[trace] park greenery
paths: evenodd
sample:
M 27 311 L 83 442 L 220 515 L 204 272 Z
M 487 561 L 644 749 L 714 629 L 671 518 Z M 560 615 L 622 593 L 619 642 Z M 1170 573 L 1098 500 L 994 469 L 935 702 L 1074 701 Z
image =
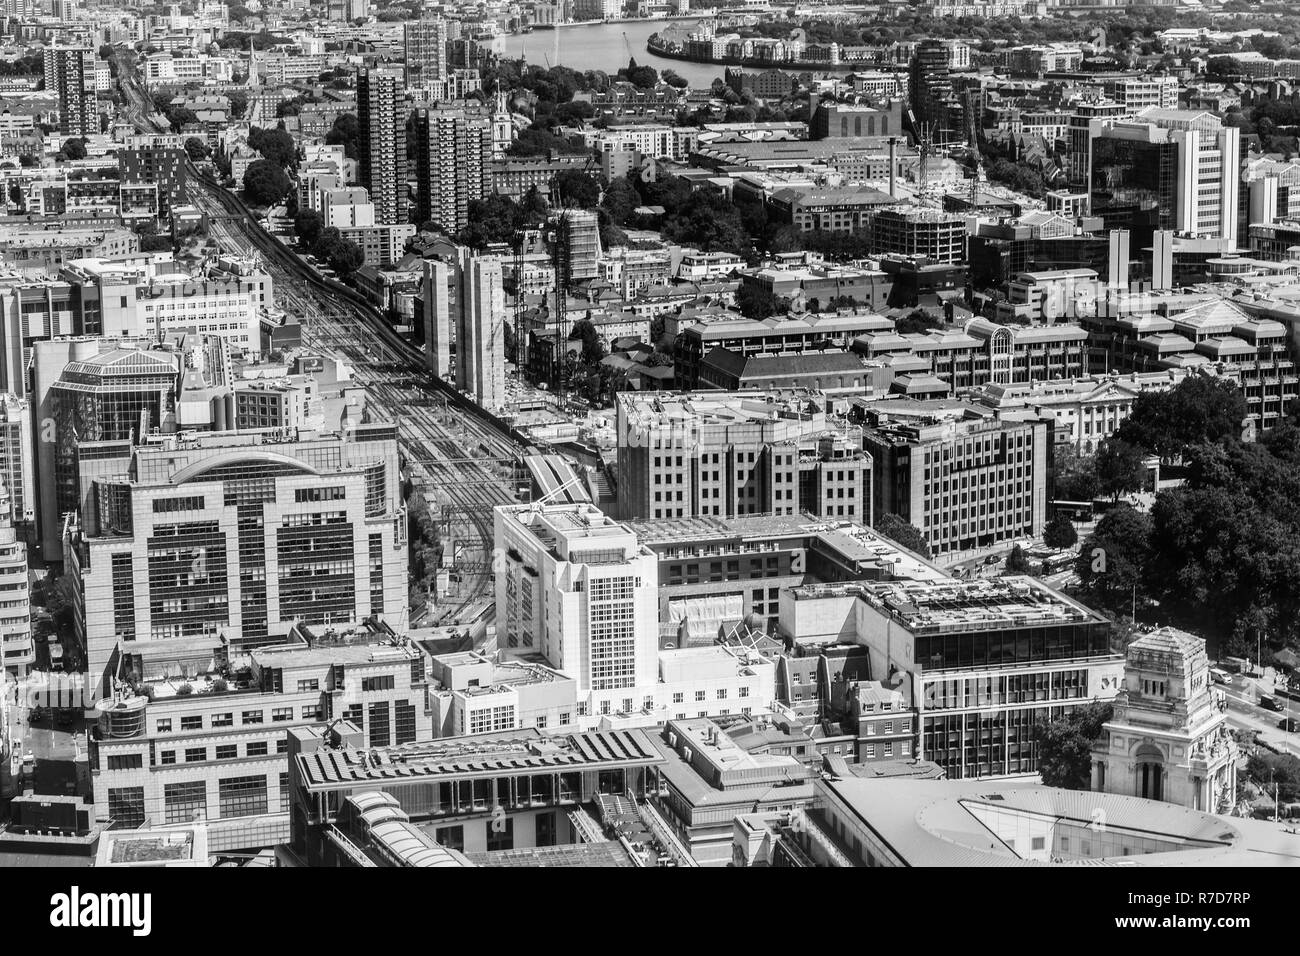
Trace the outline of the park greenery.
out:
M 1083 598 L 1111 613 L 1129 613 L 1189 628 L 1209 639 L 1212 653 L 1254 655 L 1257 640 L 1275 650 L 1300 643 L 1300 503 L 1300 420 L 1295 411 L 1254 443 L 1241 440 L 1246 407 L 1236 387 L 1196 375 L 1168 392 L 1140 394 L 1128 419 L 1108 445 L 1127 445 L 1161 459 L 1167 470 L 1182 477 L 1184 483 L 1159 491 L 1148 514 L 1116 499 L 1084 543 L 1077 564 Z M 1097 467 L 1098 487 L 1105 492 L 1105 467 Z

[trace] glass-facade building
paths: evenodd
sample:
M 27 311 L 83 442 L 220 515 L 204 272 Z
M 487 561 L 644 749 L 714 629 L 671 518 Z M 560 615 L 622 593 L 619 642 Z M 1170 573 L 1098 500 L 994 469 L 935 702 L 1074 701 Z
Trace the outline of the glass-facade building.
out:
M 1109 649 L 1107 621 L 1082 605 L 1028 577 L 934 583 L 901 582 L 863 585 L 857 632 L 872 650 L 873 668 L 893 663 L 914 675 L 919 714 L 918 757 L 939 763 L 950 779 L 1032 773 L 1039 767 L 1035 727 L 1082 704 L 1115 697 L 1123 677 L 1123 658 Z

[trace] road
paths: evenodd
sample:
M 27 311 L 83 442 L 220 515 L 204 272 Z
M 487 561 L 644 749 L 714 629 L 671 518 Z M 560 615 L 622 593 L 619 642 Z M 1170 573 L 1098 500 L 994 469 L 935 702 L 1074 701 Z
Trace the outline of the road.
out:
M 1286 710 L 1274 711 L 1257 706 L 1253 685 L 1238 675 L 1230 685 L 1224 686 L 1228 703 L 1228 724 L 1236 729 L 1255 731 L 1258 737 L 1283 752 L 1300 755 L 1300 733 L 1284 731 L 1278 724 L 1288 716 L 1300 722 L 1300 702 L 1282 697 L 1275 698 Z
M 370 417 L 395 422 L 411 483 L 422 490 L 436 518 L 441 518 L 445 552 L 459 556 L 457 594 L 420 621 L 422 625 L 470 623 L 492 610 L 492 507 L 515 501 L 515 472 L 524 448 L 482 418 L 455 391 L 429 373 L 418 350 L 392 330 L 382 316 L 347 289 L 330 282 L 260 227 L 254 215 L 232 194 L 202 175 L 192 163 L 187 163 L 188 199 L 208 217 L 209 237 L 226 252 L 244 255 L 256 250 L 274 281 L 275 306 L 301 319 L 305 344 L 340 357 L 352 367 L 356 380 L 367 387 Z M 144 132 L 165 132 L 151 115 L 152 102 L 127 58 L 118 56 L 119 78 L 129 120 Z

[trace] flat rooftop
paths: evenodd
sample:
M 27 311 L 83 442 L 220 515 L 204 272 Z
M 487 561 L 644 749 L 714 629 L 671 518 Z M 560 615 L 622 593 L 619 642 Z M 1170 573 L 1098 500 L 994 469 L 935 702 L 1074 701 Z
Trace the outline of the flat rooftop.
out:
M 810 600 L 856 593 L 859 598 L 913 633 L 984 630 L 1005 627 L 1028 627 L 1037 625 L 1099 623 L 1105 620 L 1088 608 L 1031 577 L 1009 576 L 995 579 L 902 580 L 798 587 L 789 590 L 795 600 Z
M 1164 802 L 1111 794 L 966 779 L 956 780 L 863 779 L 846 777 L 825 779 L 818 784 L 843 801 L 847 809 L 910 866 L 1009 866 L 1054 865 L 1172 866 L 1300 866 L 1300 836 L 1272 822 L 1222 817 Z M 1037 859 L 1031 846 L 1023 846 L 1030 824 L 1045 841 Z M 1096 811 L 1102 812 L 1107 825 L 1100 831 L 1095 830 Z
M 324 748 L 297 756 L 302 781 L 308 789 L 336 789 L 376 783 L 428 782 L 478 778 L 504 773 L 559 772 L 657 764 L 663 759 L 659 750 L 641 730 L 581 733 L 564 736 L 544 736 L 534 728 L 522 730 L 442 739 L 431 742 L 373 749 Z

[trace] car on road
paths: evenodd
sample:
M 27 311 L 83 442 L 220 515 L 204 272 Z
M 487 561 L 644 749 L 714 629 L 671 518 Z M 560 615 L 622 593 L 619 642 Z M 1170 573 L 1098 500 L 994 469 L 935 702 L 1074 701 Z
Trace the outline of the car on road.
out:
M 1278 722 L 1278 727 L 1288 733 L 1293 733 L 1300 729 L 1300 719 L 1287 717 Z
M 1265 709 L 1279 711 L 1283 708 L 1276 698 L 1270 695 L 1261 694 L 1259 698 L 1259 706 Z

